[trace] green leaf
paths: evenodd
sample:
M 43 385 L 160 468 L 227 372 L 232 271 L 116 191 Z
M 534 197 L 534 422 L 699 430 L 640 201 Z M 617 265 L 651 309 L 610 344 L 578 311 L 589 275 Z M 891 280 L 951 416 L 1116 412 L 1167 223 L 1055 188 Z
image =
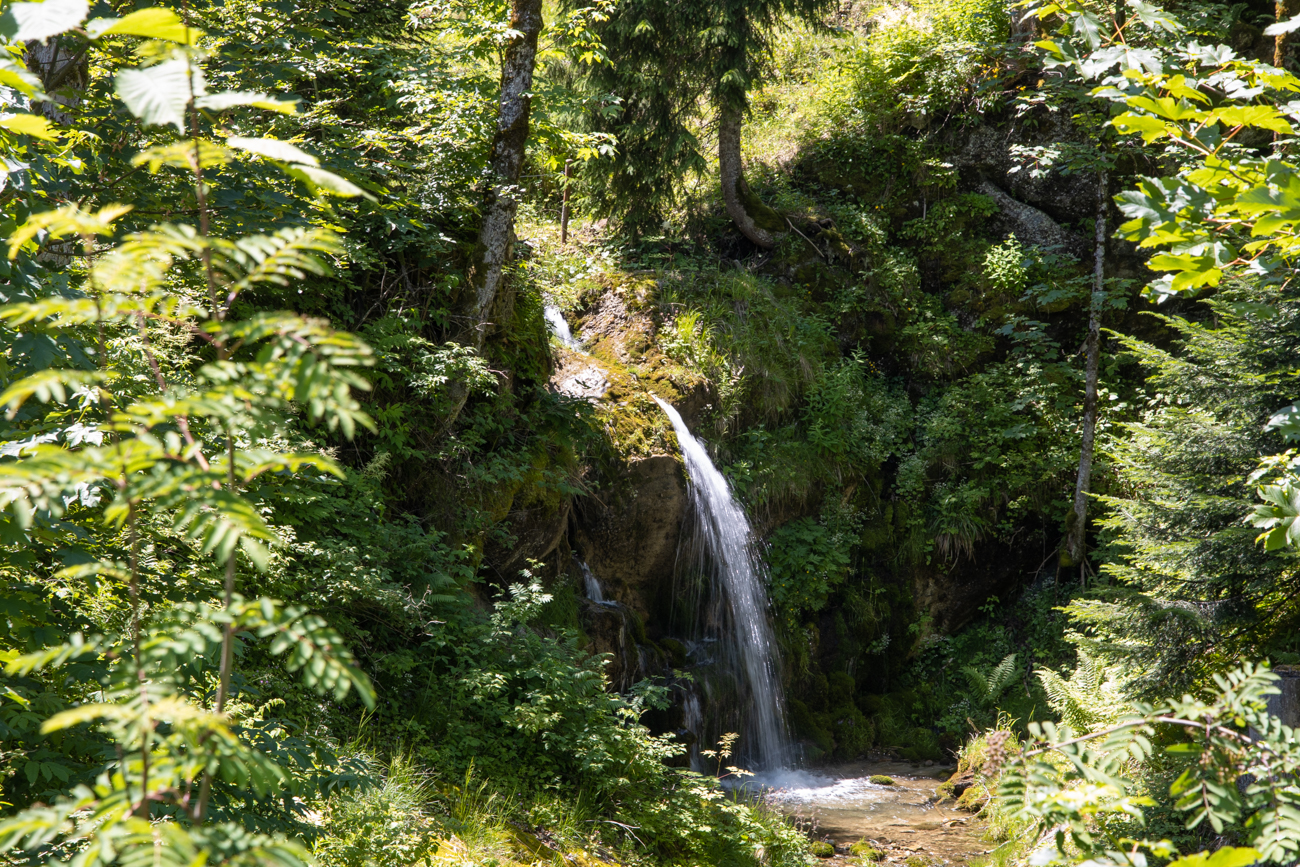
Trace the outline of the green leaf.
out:
M 0 16 L 0 34 L 15 42 L 42 41 L 80 25 L 88 13 L 89 7 L 86 0 L 45 0 L 45 2 L 19 2 L 8 5 Z
M 192 44 L 201 35 L 201 31 L 187 27 L 175 12 L 164 7 L 156 6 L 137 10 L 119 19 L 96 19 L 89 22 L 85 28 L 91 39 L 109 35 L 125 35 L 170 41 L 187 45 Z
M 1295 441 L 1300 440 L 1300 404 L 1292 404 L 1277 411 L 1269 420 L 1265 426 L 1265 431 L 1276 430 L 1288 441 Z
M 68 394 L 106 380 L 105 375 L 99 371 L 83 371 L 56 369 L 47 369 L 22 379 L 9 386 L 0 396 L 0 405 L 7 406 L 7 415 L 11 420 L 19 409 L 28 399 L 35 399 L 41 402 L 53 402 L 62 403 L 67 400 Z
M 185 127 L 185 111 L 193 97 L 201 96 L 206 92 L 201 70 L 184 57 L 178 56 L 153 66 L 121 70 L 117 75 L 115 85 L 116 93 L 130 111 L 146 125 L 173 125 L 183 134 Z
M 1118 131 L 1124 134 L 1140 133 L 1146 143 L 1151 143 L 1168 134 L 1166 123 L 1158 118 L 1147 115 L 1139 115 L 1129 112 L 1115 118 L 1112 123 Z
M 1182 857 L 1172 862 L 1168 867 L 1247 867 L 1261 860 L 1260 853 L 1252 848 L 1225 846 L 1212 853 L 1205 851 Z
M 293 164 L 286 167 L 286 173 L 301 180 L 314 190 L 321 193 L 346 197 L 353 197 L 360 196 L 373 201 L 375 198 L 351 182 L 337 175 L 325 170 L 306 165 Z
M 21 113 L 0 118 L 0 127 L 18 135 L 26 135 L 43 140 L 52 141 L 56 139 L 56 134 L 46 118 L 37 115 Z
M 215 111 L 223 111 L 234 107 L 245 106 L 267 110 L 289 115 L 295 114 L 297 110 L 297 100 L 280 100 L 261 92 L 245 91 L 230 91 L 206 95 L 198 98 L 195 103 L 199 108 Z
M 257 138 L 231 137 L 226 141 L 230 147 L 270 159 L 282 162 L 299 164 L 312 167 L 319 167 L 318 159 L 303 151 L 291 143 L 271 138 Z

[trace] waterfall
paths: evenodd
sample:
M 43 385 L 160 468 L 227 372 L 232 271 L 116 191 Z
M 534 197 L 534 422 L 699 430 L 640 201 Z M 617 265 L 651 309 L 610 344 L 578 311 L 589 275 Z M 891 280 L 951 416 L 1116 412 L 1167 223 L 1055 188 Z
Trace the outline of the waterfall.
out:
M 712 569 L 712 577 L 722 599 L 721 634 L 716 636 L 723 647 L 722 657 L 734 659 L 745 716 L 745 727 L 739 747 L 753 770 L 773 770 L 786 766 L 788 758 L 783 692 L 778 673 L 778 650 L 768 618 L 768 600 L 763 579 L 763 564 L 757 553 L 748 520 L 725 479 L 711 461 L 703 444 L 692 435 L 678 412 L 666 402 L 655 398 L 674 426 L 687 470 L 691 500 L 698 518 L 702 542 Z
M 579 565 L 583 578 L 585 594 L 591 602 L 608 607 L 618 607 L 618 602 L 608 601 L 604 598 L 602 589 L 599 581 L 592 572 L 585 561 L 580 561 Z
M 570 328 L 561 311 L 557 306 L 547 301 L 544 306 L 544 315 L 550 331 L 568 348 L 576 352 L 583 351 L 582 343 L 572 336 Z

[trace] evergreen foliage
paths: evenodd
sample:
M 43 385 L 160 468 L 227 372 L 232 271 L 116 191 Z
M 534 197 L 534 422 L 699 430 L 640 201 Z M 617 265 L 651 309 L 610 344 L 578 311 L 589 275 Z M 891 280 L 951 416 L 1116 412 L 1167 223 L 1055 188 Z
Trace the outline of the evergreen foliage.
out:
M 1110 541 L 1103 573 L 1114 581 L 1114 588 L 1099 589 L 1095 598 L 1075 600 L 1068 611 L 1095 655 L 1123 668 L 1129 689 L 1144 695 L 1166 695 L 1207 681 L 1211 674 L 1230 668 L 1241 655 L 1290 650 L 1296 627 L 1291 601 L 1297 592 L 1294 556 L 1265 551 L 1242 518 L 1250 509 L 1253 491 L 1250 477 L 1260 457 L 1276 448 L 1277 436 L 1264 430 L 1264 423 L 1286 396 L 1286 377 L 1300 347 L 1295 338 L 1295 302 L 1289 296 L 1242 291 L 1221 293 L 1208 303 L 1213 319 L 1198 324 L 1177 316 L 1163 319 L 1180 336 L 1176 350 L 1162 350 L 1128 337 L 1122 342 L 1142 360 L 1152 396 L 1142 420 L 1124 426 L 1108 447 L 1118 493 L 1100 498 L 1110 509 L 1103 523 Z
M 816 21 L 831 8 L 827 0 L 709 0 L 697 3 L 667 4 L 647 0 L 620 3 L 608 19 L 592 28 L 616 63 L 596 67 L 586 79 L 595 107 L 590 119 L 593 129 L 614 136 L 620 145 L 613 161 L 593 164 L 589 180 L 601 208 L 618 216 L 633 230 L 657 230 L 683 179 L 691 172 L 703 173 L 707 160 L 701 152 L 701 134 L 714 118 L 700 113 L 703 107 L 748 110 L 750 93 L 762 79 L 770 58 L 774 30 L 792 17 Z

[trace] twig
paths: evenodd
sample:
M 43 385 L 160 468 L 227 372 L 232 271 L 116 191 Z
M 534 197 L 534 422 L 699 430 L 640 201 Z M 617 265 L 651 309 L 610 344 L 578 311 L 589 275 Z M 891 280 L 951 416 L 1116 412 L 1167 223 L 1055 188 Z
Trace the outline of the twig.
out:
M 821 251 L 810 239 L 796 228 L 790 219 L 786 217 L 786 221 L 791 229 L 808 243 L 818 255 L 826 258 L 828 263 L 831 261 L 829 256 Z

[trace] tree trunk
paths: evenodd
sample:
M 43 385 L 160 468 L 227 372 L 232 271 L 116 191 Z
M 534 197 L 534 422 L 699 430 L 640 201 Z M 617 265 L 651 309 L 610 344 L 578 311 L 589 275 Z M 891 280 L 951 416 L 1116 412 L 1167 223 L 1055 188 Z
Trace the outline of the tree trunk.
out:
M 1275 21 L 1280 24 L 1294 17 L 1300 10 L 1300 0 L 1275 0 Z M 1273 65 L 1280 69 L 1285 68 L 1289 38 L 1289 33 L 1280 33 L 1275 38 Z
M 482 210 L 482 220 L 473 260 L 468 270 L 468 294 L 460 305 L 464 330 L 459 342 L 481 352 L 492 325 L 493 310 L 512 308 L 505 286 L 505 270 L 511 258 L 514 240 L 514 225 L 520 197 L 519 181 L 524 163 L 528 138 L 531 94 L 542 16 L 543 0 L 512 0 L 510 28 L 518 34 L 506 46 L 502 62 L 497 128 L 489 159 L 490 179 Z M 448 385 L 451 407 L 443 426 L 444 432 L 455 422 L 468 397 L 468 388 L 465 382 L 453 382 Z
M 469 301 L 470 315 L 468 344 L 481 349 L 491 325 L 490 318 L 503 286 L 505 270 L 511 256 L 520 191 L 518 185 L 524 162 L 528 137 L 532 82 L 542 21 L 543 0 L 512 0 L 510 28 L 519 34 L 507 44 L 503 57 L 497 127 L 490 157 L 490 186 L 485 199 L 479 237 L 469 275 L 474 295 Z
M 1106 171 L 1098 173 L 1098 197 L 1096 219 L 1094 272 L 1094 283 L 1090 303 L 1089 329 L 1086 344 L 1085 388 L 1080 460 L 1073 509 L 1070 518 L 1063 565 L 1079 565 L 1081 579 L 1085 569 L 1087 514 L 1087 503 L 1090 486 L 1096 424 L 1101 315 L 1105 298 L 1104 267 L 1106 232 L 1108 177 Z
M 720 109 L 718 135 L 719 163 L 722 191 L 727 212 L 743 235 L 758 246 L 769 249 L 774 246 L 782 224 L 779 214 L 762 203 L 750 190 L 744 178 L 741 151 L 742 109 L 725 105 Z
M 64 45 L 63 37 L 54 37 L 45 42 L 31 41 L 25 44 L 25 62 L 29 69 L 41 79 L 43 89 L 51 99 L 36 104 L 32 110 L 55 122 L 66 125 L 72 121 L 71 115 L 65 110 L 78 107 L 88 82 L 89 71 L 86 47 L 75 50 Z

